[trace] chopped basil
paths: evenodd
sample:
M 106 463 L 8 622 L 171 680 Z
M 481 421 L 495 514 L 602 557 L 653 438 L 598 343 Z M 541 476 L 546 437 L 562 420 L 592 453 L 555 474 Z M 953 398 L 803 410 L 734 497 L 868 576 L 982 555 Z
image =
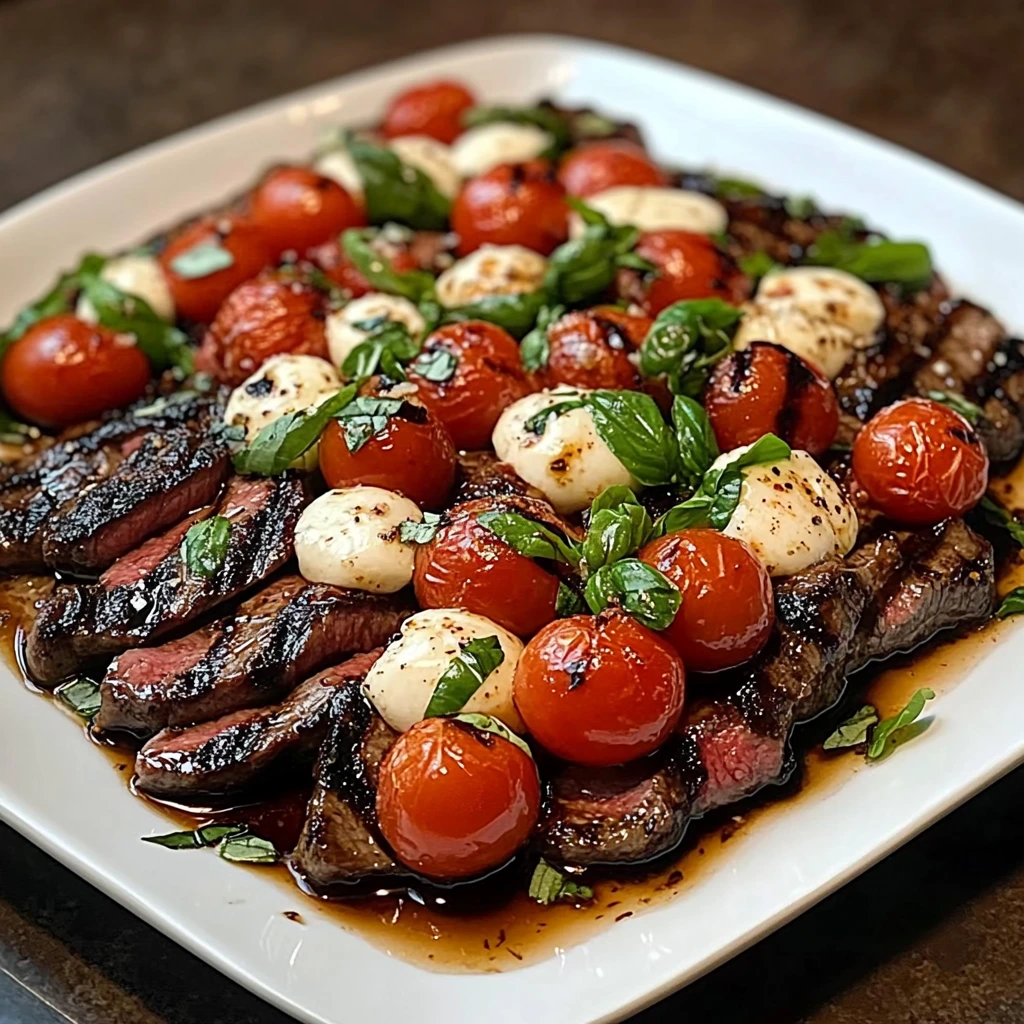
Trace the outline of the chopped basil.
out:
M 547 559 L 575 566 L 579 564 L 580 552 L 577 544 L 560 532 L 532 519 L 514 512 L 488 511 L 477 516 L 476 521 L 489 530 L 520 554 L 535 559 Z
M 405 403 L 402 398 L 388 398 L 373 396 L 357 396 L 337 412 L 335 417 L 341 425 L 345 441 L 350 452 L 355 453 L 372 437 L 381 432 L 387 427 L 389 419 L 400 411 Z
M 460 652 L 451 659 L 447 667 L 438 680 L 424 713 L 424 717 L 431 717 L 455 714 L 461 711 L 490 675 L 503 663 L 505 655 L 497 636 L 493 635 L 460 643 Z
M 996 613 L 999 618 L 1006 618 L 1013 615 L 1024 613 L 1024 586 L 1013 589 L 1003 599 Z
M 235 261 L 233 254 L 218 241 L 209 240 L 201 242 L 179 254 L 170 263 L 170 267 L 177 276 L 186 279 L 194 279 L 203 278 L 233 265 Z
M 979 506 L 986 521 L 991 524 L 1006 530 L 1014 541 L 1024 548 L 1024 524 L 1013 516 L 1000 504 L 989 495 L 984 495 Z
M 365 340 L 354 347 L 345 358 L 341 367 L 342 375 L 351 381 L 371 376 L 381 370 L 394 380 L 403 380 L 405 375 L 401 365 L 415 358 L 420 350 L 420 342 L 412 337 L 405 323 L 389 319 L 386 315 L 370 321 L 363 321 L 352 326 L 369 332 Z
M 217 848 L 218 855 L 229 861 L 256 864 L 274 864 L 281 858 L 271 841 L 254 835 L 245 834 L 226 837 Z
M 422 522 L 417 522 L 413 520 L 406 520 L 401 523 L 399 529 L 399 538 L 401 542 L 409 544 L 426 544 L 433 540 L 441 524 L 441 516 L 435 513 L 424 512 Z
M 816 202 L 812 197 L 806 196 L 793 196 L 787 197 L 784 201 L 784 207 L 786 212 L 791 218 L 805 220 L 815 215 L 818 211 Z
M 452 716 L 453 720 L 463 722 L 476 728 L 496 735 L 512 743 L 533 759 L 533 754 L 528 745 L 523 739 L 509 729 L 501 720 L 489 715 L 478 713 L 463 713 Z
M 703 407 L 695 400 L 686 396 L 678 395 L 673 399 L 672 418 L 676 433 L 682 482 L 694 491 L 720 452 L 710 421 Z
M 592 574 L 601 568 L 635 553 L 650 537 L 653 531 L 653 524 L 647 510 L 637 503 L 624 503 L 615 508 L 602 508 L 592 514 L 582 549 L 584 567 L 587 574 Z
M 897 242 L 876 238 L 863 241 L 852 240 L 850 230 L 822 232 L 805 256 L 805 263 L 830 267 L 843 270 L 871 283 L 895 283 L 911 289 L 925 288 L 932 277 L 933 270 L 929 250 L 924 244 L 915 242 Z
M 388 260 L 375 251 L 372 244 L 378 233 L 372 229 L 348 229 L 342 235 L 342 245 L 347 256 L 375 290 L 404 297 L 415 303 L 432 300 L 434 292 L 435 277 L 423 270 L 395 271 Z
M 759 279 L 781 266 L 764 251 L 753 253 L 739 258 L 738 263 L 739 267 L 743 273 L 752 278 Z
M 560 618 L 568 617 L 583 612 L 584 602 L 580 595 L 561 580 L 558 586 L 555 608 L 556 616 Z
M 142 837 L 142 841 L 172 849 L 195 849 L 213 846 L 226 839 L 246 834 L 248 830 L 246 826 L 241 824 L 211 824 L 192 831 L 180 831 L 154 836 Z
M 556 403 L 538 412 L 524 421 L 523 426 L 526 431 L 541 436 L 545 431 L 549 422 L 553 418 L 557 418 L 575 409 L 583 408 L 586 403 L 582 398 L 567 398 L 566 400 Z
M 194 524 L 187 532 L 181 544 L 181 557 L 189 573 L 196 576 L 211 578 L 218 572 L 226 556 L 229 544 L 231 524 L 226 517 L 218 515 Z
M 411 369 L 419 376 L 434 383 L 445 383 L 453 378 L 458 368 L 459 358 L 455 353 L 443 348 L 438 348 L 431 351 L 426 351 L 420 354 L 411 365 Z
M 560 900 L 575 901 L 587 901 L 593 899 L 593 892 L 590 887 L 579 884 L 541 859 L 537 865 L 531 878 L 528 893 L 531 898 L 544 905 L 551 904 Z
M 828 750 L 850 748 L 866 743 L 871 726 L 879 721 L 877 710 L 871 705 L 865 705 L 854 715 L 840 724 L 826 739 L 823 744 L 823 749 Z
M 917 735 L 920 729 L 908 729 L 921 713 L 927 700 L 935 698 L 935 692 L 929 688 L 921 688 L 915 692 L 906 706 L 897 714 L 878 723 L 874 728 L 867 754 L 867 760 L 879 760 L 886 756 L 896 747 Z
M 82 718 L 89 721 L 99 712 L 101 706 L 100 683 L 87 677 L 59 685 L 54 691 L 54 696 Z
M 540 311 L 550 299 L 544 290 L 529 292 L 487 296 L 469 305 L 446 310 L 443 316 L 444 322 L 460 322 L 468 320 L 484 320 L 498 325 L 514 337 L 521 338 L 533 328 L 537 321 Z
M 764 190 L 756 184 L 741 179 L 729 178 L 716 178 L 715 183 L 715 193 L 718 198 L 737 199 L 755 198 L 765 195 Z
M 551 145 L 545 154 L 553 157 L 569 146 L 571 142 L 570 130 L 566 118 L 553 109 L 545 106 L 516 108 L 516 107 L 495 106 L 493 107 L 475 107 L 468 110 L 463 114 L 463 124 L 468 128 L 497 123 L 508 123 L 533 125 L 548 133 L 552 139 Z
M 536 325 L 522 340 L 520 347 L 521 361 L 526 372 L 532 373 L 547 367 L 550 356 L 550 345 L 548 334 L 550 327 L 565 313 L 565 307 L 560 305 L 552 306 L 541 306 L 537 319 Z
M 681 603 L 681 596 L 677 587 L 658 570 L 636 559 L 623 559 L 602 567 L 589 577 L 585 590 L 585 598 L 594 615 L 611 606 L 619 607 L 649 628 L 659 630 L 667 628 L 673 621 Z
M 978 421 L 983 415 L 983 410 L 976 404 L 956 392 L 950 392 L 931 390 L 926 392 L 927 398 L 945 405 L 952 409 L 974 426 Z

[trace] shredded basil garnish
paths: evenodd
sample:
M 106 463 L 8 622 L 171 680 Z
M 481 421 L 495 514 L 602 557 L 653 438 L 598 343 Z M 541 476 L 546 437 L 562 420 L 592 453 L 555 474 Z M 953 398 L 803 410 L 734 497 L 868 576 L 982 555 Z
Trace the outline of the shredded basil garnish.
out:
M 461 652 L 452 658 L 437 683 L 425 710 L 424 718 L 459 713 L 486 680 L 504 661 L 504 652 L 497 636 L 493 635 L 460 643 Z
M 226 517 L 218 515 L 194 524 L 187 532 L 181 544 L 181 557 L 190 575 L 212 578 L 219 570 L 225 559 L 229 545 L 231 524 Z
M 171 260 L 170 267 L 180 278 L 193 279 L 203 278 L 233 265 L 235 261 L 233 254 L 217 240 L 204 240 L 179 254 Z
M 913 738 L 928 726 L 925 722 L 912 725 L 921 713 L 927 701 L 935 697 L 934 691 L 929 688 L 920 688 L 915 692 L 906 706 L 895 715 L 880 722 L 874 727 L 867 755 L 869 761 L 879 760 L 891 753 L 895 748 Z
M 485 732 L 489 732 L 502 738 L 516 746 L 533 760 L 533 754 L 529 746 L 524 740 L 511 730 L 499 719 L 489 715 L 478 713 L 463 713 L 452 716 L 452 720 L 463 722 Z
M 345 358 L 341 367 L 342 376 L 351 381 L 371 376 L 381 370 L 394 380 L 405 380 L 403 365 L 416 357 L 420 350 L 420 340 L 413 338 L 406 323 L 390 319 L 385 315 L 370 321 L 363 321 L 352 326 L 368 332 L 366 339 L 354 347 Z
M 976 404 L 956 392 L 931 390 L 926 392 L 927 398 L 945 405 L 954 410 L 971 424 L 975 426 L 983 415 L 983 410 Z
M 520 346 L 521 359 L 524 370 L 530 374 L 547 366 L 550 355 L 549 328 L 565 313 L 565 307 L 560 305 L 552 306 L 544 305 L 539 311 L 535 327 L 522 339 Z
M 355 453 L 374 436 L 386 429 L 389 419 L 399 413 L 405 403 L 403 399 L 372 396 L 357 396 L 334 415 L 341 425 L 346 444 L 350 452 Z
M 423 521 L 405 520 L 399 525 L 399 538 L 402 543 L 422 545 L 428 543 L 433 540 L 441 525 L 441 516 L 435 513 L 423 512 Z
M 823 746 L 824 750 L 843 749 L 853 747 L 866 743 L 870 728 L 879 721 L 877 710 L 871 705 L 865 705 L 855 714 L 843 722 L 825 739 Z
M 418 376 L 434 383 L 446 383 L 454 377 L 458 368 L 459 360 L 456 354 L 444 348 L 438 348 L 422 352 L 412 363 L 410 367 Z
M 195 849 L 215 846 L 225 839 L 246 834 L 248 830 L 246 826 L 241 824 L 210 824 L 195 830 L 178 831 L 154 836 L 142 837 L 142 841 L 172 849 Z
M 542 858 L 537 865 L 531 878 L 528 893 L 530 897 L 542 904 L 546 905 L 562 900 L 575 902 L 592 900 L 594 894 L 590 887 L 577 883 L 560 871 L 548 864 Z
M 372 244 L 379 234 L 375 229 L 348 229 L 342 235 L 342 246 L 347 256 L 375 290 L 404 297 L 415 303 L 433 300 L 435 279 L 432 274 L 421 270 L 395 271 L 389 261 L 375 251 Z
M 254 864 L 272 864 L 277 862 L 281 857 L 272 843 L 264 838 L 249 834 L 244 834 L 226 837 L 217 848 L 219 856 L 229 861 Z
M 99 682 L 88 678 L 82 678 L 58 686 L 54 691 L 54 696 L 68 707 L 84 720 L 89 721 L 99 712 L 101 705 L 101 688 Z
M 1006 618 L 1018 614 L 1024 613 L 1024 586 L 1013 589 L 1003 599 L 996 613 L 999 618 Z
M 990 524 L 1004 529 L 1017 544 L 1024 547 L 1024 524 L 1016 518 L 990 495 L 985 495 L 980 502 L 979 507 L 986 521 Z

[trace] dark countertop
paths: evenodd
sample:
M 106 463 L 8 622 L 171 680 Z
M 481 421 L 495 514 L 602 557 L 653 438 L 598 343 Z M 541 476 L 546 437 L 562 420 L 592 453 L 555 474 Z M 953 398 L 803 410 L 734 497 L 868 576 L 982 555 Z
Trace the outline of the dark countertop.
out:
M 1024 6 L 992 0 L 984 5 L 896 0 L 885 5 L 829 5 L 810 0 L 773 5 L 753 0 L 631 0 L 524 0 L 508 7 L 451 0 L 373 4 L 172 0 L 158 4 L 87 0 L 0 0 L 0 209 L 93 164 L 219 114 L 364 66 L 450 41 L 506 32 L 584 33 L 688 62 L 832 115 L 934 158 L 1017 198 L 1024 199 L 1024 135 L 1022 131 Z M 1024 1017 L 1024 823 L 1024 775 L 1021 769 L 804 916 L 681 993 L 636 1019 L 644 1024 L 683 1020 L 785 1024 L 1020 1024 Z M 285 1019 L 101 895 L 7 829 L 0 828 L 0 1024 L 193 1024 L 284 1024 Z

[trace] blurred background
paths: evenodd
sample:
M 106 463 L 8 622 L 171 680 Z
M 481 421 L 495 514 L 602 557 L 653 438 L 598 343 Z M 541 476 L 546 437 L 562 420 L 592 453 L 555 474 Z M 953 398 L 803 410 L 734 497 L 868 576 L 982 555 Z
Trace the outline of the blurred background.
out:
M 90 166 L 205 120 L 319 81 L 437 45 L 489 35 L 540 31 L 582 35 L 630 46 L 705 69 L 830 115 L 931 157 L 1018 199 L 1024 199 L 1024 61 L 1024 4 L 998 0 L 980 4 L 894 0 L 882 5 L 705 0 L 520 0 L 513 4 L 410 0 L 377 3 L 220 0 L 0 0 L 0 210 Z M 1024 774 L 1018 771 L 807 915 L 678 996 L 641 1016 L 642 1024 L 692 1018 L 708 1022 L 1020 1024 L 1024 1019 L 1024 821 Z M 152 931 L 0 826 L 0 1024 L 285 1024 L 282 1017 Z M 0 269 L 18 254 L 0 251 Z

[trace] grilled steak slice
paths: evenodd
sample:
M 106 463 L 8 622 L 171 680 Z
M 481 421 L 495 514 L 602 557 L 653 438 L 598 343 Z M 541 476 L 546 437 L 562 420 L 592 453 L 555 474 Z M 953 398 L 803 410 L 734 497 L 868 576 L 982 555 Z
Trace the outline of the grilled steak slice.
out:
M 241 605 L 234 617 L 200 630 L 195 634 L 154 649 L 139 648 L 122 654 L 111 666 L 101 686 L 101 708 L 96 720 L 97 728 L 149 735 L 167 726 L 184 726 L 275 701 L 312 673 L 351 652 L 369 650 L 386 642 L 414 609 L 406 595 L 379 595 L 306 581 L 295 575 L 277 580 Z
M 397 737 L 355 685 L 338 689 L 332 699 L 330 714 L 331 726 L 317 759 L 315 770 L 315 783 L 301 835 L 292 856 L 292 865 L 315 889 L 322 890 L 405 873 L 383 846 L 376 829 L 375 810 L 377 776 L 381 762 Z
M 201 794 L 222 794 L 243 788 L 284 763 L 312 757 L 327 732 L 329 707 L 335 688 L 362 680 L 381 652 L 381 648 L 358 655 L 303 682 L 281 703 L 256 709 L 239 711 L 197 726 L 164 729 L 145 744 L 136 758 L 136 785 L 145 792 L 162 797 L 181 798 Z
M 268 577 L 292 556 L 295 525 L 308 497 L 302 480 L 288 474 L 274 479 L 232 478 L 216 507 L 207 509 L 148 542 L 110 567 L 95 585 L 61 584 L 41 609 L 25 644 L 28 673 L 43 685 L 56 684 L 89 658 L 110 655 L 155 639 L 187 623 L 196 616 Z M 179 548 L 189 526 L 212 513 L 226 517 L 232 523 L 225 560 L 211 578 L 187 573 Z
M 455 492 L 450 503 L 452 505 L 480 498 L 520 495 L 543 499 L 542 493 L 521 479 L 507 463 L 501 461 L 492 451 L 461 453 L 458 457 L 458 469 Z

